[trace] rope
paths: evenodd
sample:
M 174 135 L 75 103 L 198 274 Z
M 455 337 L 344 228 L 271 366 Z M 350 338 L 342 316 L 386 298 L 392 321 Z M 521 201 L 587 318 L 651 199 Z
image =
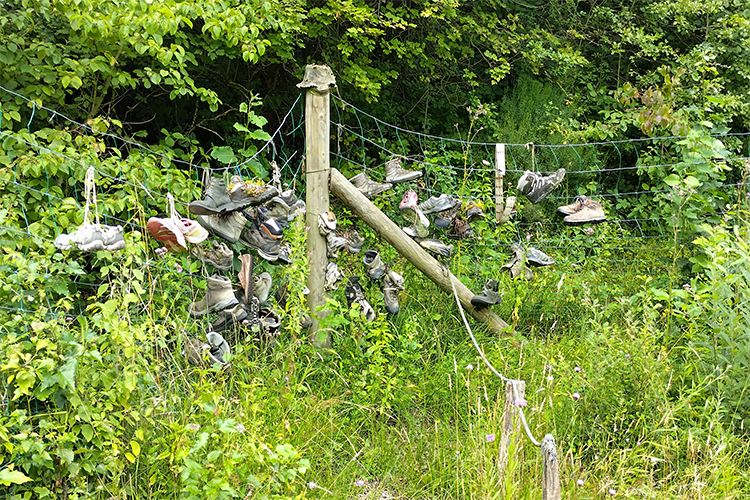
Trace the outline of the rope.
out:
M 95 222 L 98 226 L 100 224 L 97 205 L 96 190 L 94 176 L 96 171 L 93 166 L 92 166 L 87 169 L 85 176 L 85 182 L 84 186 L 86 199 L 84 213 L 84 225 L 90 224 L 90 206 L 92 199 L 94 206 Z

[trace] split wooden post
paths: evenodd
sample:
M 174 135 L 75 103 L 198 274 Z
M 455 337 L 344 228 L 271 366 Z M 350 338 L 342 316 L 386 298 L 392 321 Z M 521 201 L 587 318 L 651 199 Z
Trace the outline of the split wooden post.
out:
M 330 185 L 332 193 L 344 202 L 360 219 L 366 223 L 397 250 L 403 256 L 443 290 L 452 295 L 454 284 L 460 302 L 464 309 L 477 320 L 486 324 L 489 330 L 500 335 L 509 325 L 488 308 L 476 309 L 470 303 L 475 294 L 462 283 L 442 264 L 430 255 L 415 241 L 383 213 L 336 169 L 332 167 L 330 177 L 331 181 Z
M 554 437 L 550 434 L 546 434 L 541 443 L 541 448 L 543 463 L 543 481 L 542 500 L 561 500 L 561 493 L 559 477 L 559 462 Z
M 504 208 L 503 180 L 506 171 L 505 160 L 505 145 L 497 143 L 495 147 L 495 208 L 496 222 L 501 223 L 506 222 L 502 219 Z
M 296 86 L 306 90 L 305 115 L 306 183 L 306 205 L 307 247 L 311 263 L 307 281 L 309 292 L 307 299 L 312 318 L 311 334 L 316 346 L 329 348 L 331 344 L 330 332 L 322 342 L 317 339 L 318 322 L 327 315 L 327 311 L 318 311 L 319 307 L 325 304 L 325 294 L 324 290 L 325 272 L 328 263 L 325 238 L 318 231 L 318 215 L 329 212 L 330 142 L 330 88 L 336 85 L 335 78 L 329 67 L 320 65 L 306 65 L 304 80 Z
M 521 422 L 517 403 L 525 399 L 525 382 L 520 380 L 507 380 L 506 387 L 503 416 L 502 419 L 502 432 L 499 443 L 498 462 L 498 477 L 502 480 L 505 474 L 508 464 L 511 439 L 518 439 Z

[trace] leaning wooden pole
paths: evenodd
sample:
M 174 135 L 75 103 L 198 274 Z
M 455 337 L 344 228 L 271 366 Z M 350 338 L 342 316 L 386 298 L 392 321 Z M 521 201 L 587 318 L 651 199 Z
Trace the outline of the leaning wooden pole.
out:
M 306 65 L 304 80 L 296 86 L 306 90 L 305 117 L 306 179 L 306 206 L 307 246 L 311 263 L 307 281 L 309 292 L 307 299 L 308 306 L 311 312 L 312 322 L 310 333 L 317 347 L 331 347 L 330 332 L 322 342 L 317 338 L 318 323 L 328 312 L 318 309 L 325 304 L 325 294 L 324 287 L 326 266 L 328 264 L 325 239 L 318 230 L 318 215 L 329 211 L 330 119 L 330 104 L 329 100 L 330 88 L 337 84 L 329 66 Z
M 336 169 L 332 168 L 330 172 L 330 184 L 331 192 L 345 203 L 357 216 L 371 227 L 403 256 L 443 290 L 448 293 L 453 294 L 453 287 L 451 283 L 455 284 L 460 302 L 464 309 L 477 320 L 485 323 L 490 330 L 500 335 L 509 325 L 488 308 L 476 309 L 470 303 L 475 294 L 456 278 L 448 269 L 429 254 L 400 228 L 383 213 Z

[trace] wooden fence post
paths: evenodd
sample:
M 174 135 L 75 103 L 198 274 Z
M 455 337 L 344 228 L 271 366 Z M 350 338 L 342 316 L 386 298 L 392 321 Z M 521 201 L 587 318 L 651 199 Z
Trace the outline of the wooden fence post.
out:
M 542 500 L 561 500 L 561 492 L 559 478 L 559 462 L 554 437 L 550 434 L 546 434 L 541 443 L 541 448 L 543 463 L 543 481 Z
M 317 308 L 325 304 L 325 294 L 324 290 L 325 272 L 328 263 L 325 238 L 320 235 L 318 228 L 318 214 L 329 212 L 330 142 L 330 88 L 337 84 L 329 66 L 313 65 L 306 65 L 304 80 L 296 86 L 306 90 L 305 113 L 305 138 L 306 206 L 307 246 L 311 263 L 307 281 L 309 292 L 307 299 L 312 318 L 310 333 L 316 346 L 329 348 L 331 344 L 330 332 L 323 341 L 317 339 L 318 322 L 325 317 L 327 311 L 318 311 Z
M 519 434 L 520 426 L 520 417 L 517 403 L 525 398 L 525 382 L 520 380 L 507 380 L 506 385 L 504 408 L 502 422 L 502 432 L 499 443 L 498 462 L 498 477 L 502 479 L 508 466 L 511 438 Z

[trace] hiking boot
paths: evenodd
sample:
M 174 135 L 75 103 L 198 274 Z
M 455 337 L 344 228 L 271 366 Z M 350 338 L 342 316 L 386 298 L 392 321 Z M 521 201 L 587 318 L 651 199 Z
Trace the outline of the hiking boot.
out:
M 216 241 L 214 240 L 210 247 L 202 246 L 193 246 L 190 252 L 204 264 L 209 264 L 219 270 L 229 270 L 233 264 L 233 252 L 229 249 L 225 243 Z
M 451 195 L 445 194 L 441 194 L 438 196 L 433 196 L 419 205 L 419 207 L 425 215 L 444 211 L 448 210 L 454 206 L 456 201 Z
M 340 282 L 344 278 L 344 274 L 341 271 L 336 262 L 332 261 L 328 263 L 325 274 L 325 288 L 328 290 L 335 290 Z
M 490 279 L 485 283 L 481 295 L 475 295 L 471 300 L 471 304 L 476 308 L 484 308 L 501 302 L 501 296 L 498 290 L 499 285 L 498 280 Z
M 217 275 L 207 277 L 205 297 L 199 301 L 190 304 L 189 311 L 191 316 L 196 317 L 222 310 L 239 303 L 232 290 L 232 284 L 229 278 Z
M 242 302 L 246 304 L 249 302 L 249 298 L 254 295 L 254 285 L 253 274 L 254 264 L 252 254 L 242 254 L 237 257 L 241 264 L 241 268 L 238 274 L 238 277 L 244 293 Z
M 318 223 L 319 233 L 324 237 L 335 230 L 337 225 L 337 220 L 335 214 L 331 211 L 327 211 L 329 212 L 322 213 L 318 215 Z
M 216 215 L 228 212 L 230 208 L 231 200 L 227 192 L 227 187 L 223 177 L 217 178 L 212 175 L 209 170 L 204 177 L 205 187 L 204 199 L 191 202 L 188 206 L 188 210 L 195 215 Z
M 373 280 L 378 280 L 385 274 L 386 270 L 385 266 L 382 261 L 380 254 L 374 250 L 369 250 L 364 252 L 363 261 L 367 269 L 368 276 Z
M 557 208 L 561 213 L 565 213 L 561 209 L 568 209 L 577 203 L 580 204 L 580 208 L 564 217 L 563 222 L 571 224 L 577 224 L 591 222 L 602 222 L 606 220 L 602 205 L 601 204 L 582 195 L 581 195 L 570 205 Z
M 340 233 L 341 237 L 345 238 L 346 242 L 345 250 L 349 251 L 351 253 L 355 254 L 360 252 L 364 243 L 364 238 L 360 236 L 356 230 L 345 230 Z
M 538 203 L 548 196 L 562 181 L 566 172 L 564 168 L 560 168 L 555 172 L 547 176 L 543 176 L 536 172 L 526 171 L 519 180 L 517 186 L 517 190 L 523 193 L 534 204 Z
M 259 256 L 268 261 L 273 262 L 277 260 L 279 256 L 280 244 L 264 235 L 261 231 L 246 226 L 242 231 L 239 240 L 240 242 L 248 247 L 256 250 Z
M 386 182 L 391 183 L 396 183 L 409 181 L 417 178 L 422 175 L 422 171 L 412 171 L 406 170 L 401 167 L 401 158 L 395 158 L 385 162 Z
M 395 284 L 391 278 L 390 274 L 386 274 L 383 280 L 383 286 L 382 290 L 384 298 L 384 302 L 387 312 L 391 314 L 396 314 L 399 312 L 400 308 L 398 300 L 398 290 L 402 289 Z
M 218 363 L 222 365 L 227 365 L 226 357 L 230 352 L 230 348 L 228 343 L 221 334 L 214 332 L 208 332 L 206 335 L 209 347 L 209 359 L 214 363 Z
M 518 243 L 513 243 L 510 248 L 513 255 L 512 254 L 511 261 L 500 267 L 501 271 L 507 269 L 512 279 L 516 279 L 518 277 L 523 275 L 526 280 L 531 280 L 533 276 L 532 272 L 526 265 L 525 267 L 526 257 L 524 251 Z
M 253 277 L 254 289 L 253 293 L 258 299 L 260 306 L 265 306 L 267 303 L 271 287 L 272 287 L 272 276 L 267 271 Z
M 279 246 L 277 255 L 275 260 L 268 261 L 274 265 L 288 265 L 292 263 L 291 254 L 291 248 L 288 243 L 283 245 Z
M 548 266 L 554 264 L 554 260 L 549 256 L 543 252 L 531 246 L 526 249 L 525 254 L 526 261 L 531 264 L 537 266 Z
M 454 239 L 469 239 L 473 238 L 473 231 L 468 221 L 460 218 L 456 218 L 451 229 L 446 234 L 447 237 Z
M 270 200 L 278 194 L 278 190 L 275 187 L 263 184 L 256 184 L 249 181 L 244 181 L 240 175 L 233 175 L 228 186 L 228 194 L 231 202 L 228 206 L 230 211 L 240 210 L 250 206 L 258 206 Z
M 350 307 L 355 303 L 359 303 L 362 313 L 368 322 L 374 321 L 376 315 L 373 308 L 366 299 L 364 291 L 360 282 L 360 276 L 350 276 L 347 282 L 345 289 L 345 298 L 346 296 L 348 306 Z
M 405 211 L 410 213 L 415 211 L 419 207 L 418 202 L 418 195 L 414 190 L 410 189 L 405 191 L 399 206 L 399 208 L 403 214 Z
M 288 223 L 288 217 L 289 217 L 291 208 L 281 197 L 277 196 L 271 200 L 269 209 L 267 215 L 268 218 L 277 220 L 280 224 L 284 225 Z
M 171 218 L 162 218 L 152 217 L 148 219 L 146 228 L 149 234 L 158 241 L 162 242 L 167 249 L 173 253 L 182 253 L 187 250 L 187 246 L 184 235 L 175 220 Z
M 458 215 L 461 205 L 460 200 L 454 200 L 454 205 L 449 209 L 438 213 L 434 220 L 434 225 L 438 228 L 444 230 L 449 229 Z
M 208 352 L 210 349 L 210 345 L 206 342 L 196 338 L 183 338 L 183 348 L 182 352 L 191 364 L 201 367 L 205 366 L 204 356 L 204 352 Z
M 71 234 L 61 233 L 54 241 L 54 246 L 59 249 L 65 251 L 74 249 L 85 252 L 104 250 L 112 252 L 123 249 L 125 245 L 123 234 L 123 230 L 121 226 L 111 226 L 99 224 L 92 224 L 83 224 Z
M 338 258 L 339 254 L 339 251 L 345 248 L 347 244 L 347 240 L 345 238 L 338 235 L 334 231 L 328 233 L 326 237 L 327 251 L 327 258 Z
M 387 274 L 391 281 L 392 285 L 396 287 L 399 290 L 404 290 L 404 284 L 405 280 L 404 280 L 403 276 L 396 272 L 391 269 L 388 269 Z
M 211 325 L 213 331 L 220 332 L 233 327 L 233 326 L 247 318 L 248 314 L 246 310 L 241 304 L 236 304 L 238 305 L 220 312 L 216 320 Z
M 364 171 L 348 180 L 364 195 L 369 198 L 379 194 L 392 188 L 392 183 L 381 183 L 371 180 Z
M 233 212 L 223 216 L 211 215 L 198 215 L 197 220 L 201 225 L 212 233 L 222 238 L 231 243 L 236 243 L 239 239 L 244 227 L 246 223 L 246 219 L 238 213 Z
M 281 192 L 278 198 L 290 208 L 293 206 L 299 201 L 295 195 L 293 189 L 288 189 Z
M 416 240 L 421 246 L 429 251 L 438 255 L 439 256 L 447 258 L 452 254 L 454 247 L 453 245 L 446 245 L 438 239 L 424 238 L 426 239 L 418 239 Z
M 290 206 L 290 213 L 287 219 L 291 223 L 297 216 L 302 216 L 306 211 L 306 203 L 302 200 L 298 200 L 294 205 Z
M 468 223 L 478 219 L 484 219 L 486 216 L 481 207 L 478 203 L 471 199 L 466 205 L 466 216 Z
M 274 310 L 270 308 L 262 308 L 259 312 L 260 321 L 266 334 L 273 337 L 278 335 L 281 324 L 281 320 L 279 314 Z

